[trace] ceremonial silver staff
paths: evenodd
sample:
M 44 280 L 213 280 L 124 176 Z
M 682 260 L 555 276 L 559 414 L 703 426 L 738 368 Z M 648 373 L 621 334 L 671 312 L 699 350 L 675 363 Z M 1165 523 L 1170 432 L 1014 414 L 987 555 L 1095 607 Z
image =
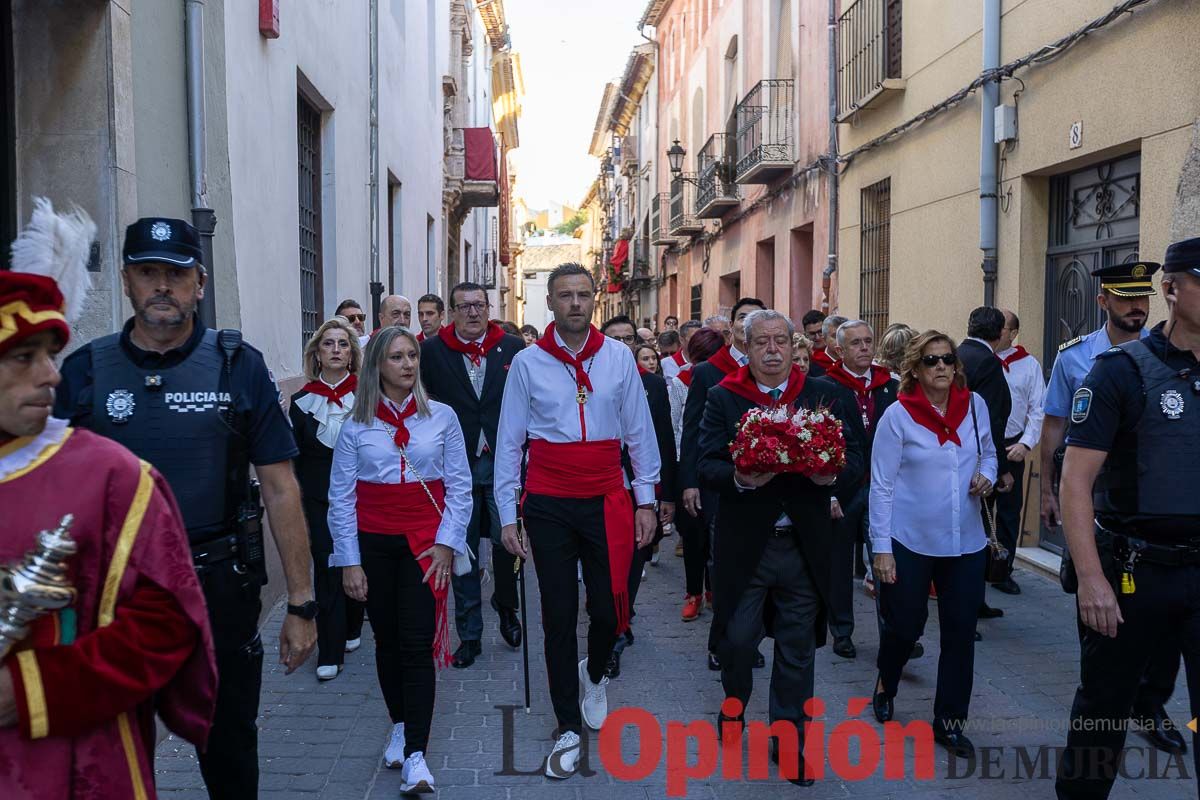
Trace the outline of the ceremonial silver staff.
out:
M 65 515 L 56 529 L 43 531 L 38 534 L 35 547 L 20 561 L 0 567 L 0 662 L 4 659 L 16 644 L 28 636 L 32 623 L 41 616 L 68 606 L 76 599 L 76 590 L 67 580 L 67 563 L 77 551 L 77 545 L 69 533 L 74 515 Z
M 524 677 L 524 697 L 525 713 L 530 713 L 531 706 L 530 695 L 529 660 L 529 634 L 527 622 L 525 576 L 521 557 L 517 556 L 514 565 L 514 572 L 518 575 L 519 598 L 522 634 L 522 646 Z M 517 516 L 516 525 L 518 542 L 523 547 L 525 542 L 520 497 L 521 492 L 519 487 L 516 491 L 517 509 Z

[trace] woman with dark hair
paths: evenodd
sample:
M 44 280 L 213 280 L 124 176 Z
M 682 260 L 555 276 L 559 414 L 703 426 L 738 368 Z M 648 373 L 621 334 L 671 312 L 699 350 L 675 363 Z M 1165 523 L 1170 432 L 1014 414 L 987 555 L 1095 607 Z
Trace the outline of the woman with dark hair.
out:
M 520 335 L 522 336 L 526 346 L 532 345 L 534 343 L 540 338 L 540 334 L 538 330 L 534 325 L 527 324 L 520 327 Z
M 506 321 L 495 321 L 504 332 L 510 335 L 521 337 L 521 329 L 513 322 L 505 320 Z
M 987 538 L 982 519 L 980 500 L 991 492 L 998 468 L 986 402 L 968 390 L 954 340 L 938 331 L 928 331 L 911 340 L 902 363 L 898 401 L 889 406 L 878 423 L 872 450 L 869 511 L 874 573 L 882 618 L 873 709 L 879 723 L 891 719 L 900 676 L 926 621 L 930 581 L 936 586 L 941 642 L 933 716 L 934 739 L 960 757 L 973 756 L 974 746 L 962 732 L 966 723 L 972 688 L 975 633 L 978 611 L 983 600 Z
M 289 417 L 300 454 L 293 462 L 301 491 L 314 565 L 314 587 L 319 610 L 317 618 L 318 644 L 317 678 L 321 681 L 335 679 L 342 669 L 345 654 L 359 648 L 364 613 L 362 604 L 345 596 L 341 570 L 328 564 L 333 544 L 327 520 L 329 509 L 329 486 L 334 447 L 343 424 L 353 410 L 361 355 L 356 331 L 343 317 L 334 317 L 320 326 L 307 343 L 303 356 L 304 372 L 309 382 L 290 398 Z
M 342 568 L 346 594 L 367 604 L 376 643 L 377 672 L 393 727 L 384 756 L 387 767 L 403 767 L 403 792 L 431 792 L 435 783 L 425 760 L 434 705 L 435 669 L 450 663 L 447 593 L 454 558 L 467 553 L 466 532 L 472 511 L 472 481 L 463 434 L 456 414 L 449 406 L 428 399 L 419 375 L 420 348 L 412 332 L 394 325 L 378 331 L 367 346 L 359 382 L 357 403 L 336 444 L 330 487 L 329 524 L 335 546 L 330 564 Z
M 675 524 L 680 535 L 685 565 L 686 590 L 681 618 L 684 622 L 699 618 L 706 596 L 710 607 L 712 600 L 707 566 L 709 545 L 707 531 L 700 518 L 684 513 L 676 515 Z M 681 442 L 683 410 L 695 365 L 706 361 L 725 345 L 725 339 L 719 331 L 709 328 L 701 328 L 691 335 L 687 344 L 687 362 L 676 375 L 668 381 L 668 392 L 677 453 Z
M 658 352 L 653 345 L 644 343 L 636 346 L 634 350 L 634 355 L 638 365 L 639 372 L 662 375 Z

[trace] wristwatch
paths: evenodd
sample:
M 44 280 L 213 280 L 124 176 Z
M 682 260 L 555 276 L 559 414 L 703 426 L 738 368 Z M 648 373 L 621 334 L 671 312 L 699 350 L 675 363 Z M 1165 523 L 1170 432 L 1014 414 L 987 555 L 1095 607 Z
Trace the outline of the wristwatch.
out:
M 288 614 L 297 616 L 305 620 L 314 620 L 318 614 L 318 605 L 315 600 L 311 600 L 299 605 L 287 604 L 287 611 Z
M 651 510 L 651 511 L 655 510 L 655 504 L 651 503 L 652 504 L 642 504 L 637 506 L 637 510 Z

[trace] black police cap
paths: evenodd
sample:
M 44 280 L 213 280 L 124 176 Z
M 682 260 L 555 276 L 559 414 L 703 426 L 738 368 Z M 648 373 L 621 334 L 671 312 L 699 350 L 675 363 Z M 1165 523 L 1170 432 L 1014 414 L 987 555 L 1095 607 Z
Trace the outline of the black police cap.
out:
M 1148 261 L 1137 261 L 1108 266 L 1093 270 L 1091 274 L 1101 279 L 1101 289 L 1119 297 L 1129 298 L 1150 296 L 1156 293 L 1151 278 L 1160 267 L 1160 263 Z
M 1171 244 L 1167 249 L 1163 269 L 1164 273 L 1190 272 L 1195 275 L 1200 276 L 1200 236 Z
M 203 254 L 199 235 L 195 228 L 184 220 L 158 217 L 145 217 L 127 227 L 123 250 L 123 259 L 126 264 L 148 262 L 163 262 L 181 267 L 193 267 L 203 262 Z

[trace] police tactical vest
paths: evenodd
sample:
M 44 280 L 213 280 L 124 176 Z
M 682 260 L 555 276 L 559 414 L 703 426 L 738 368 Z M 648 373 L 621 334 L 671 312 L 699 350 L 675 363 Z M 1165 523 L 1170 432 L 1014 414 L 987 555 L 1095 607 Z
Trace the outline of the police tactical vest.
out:
M 1178 516 L 1200 516 L 1200 457 L 1200 399 L 1192 392 L 1190 380 L 1169 367 L 1140 339 L 1119 346 L 1126 356 L 1132 359 L 1139 373 L 1144 400 L 1143 412 L 1134 429 L 1136 447 L 1122 446 L 1119 440 L 1109 454 L 1093 488 L 1096 513 Z M 1100 357 L 1121 357 L 1105 353 Z
M 143 369 L 136 366 L 121 347 L 119 333 L 92 342 L 93 404 L 92 431 L 118 441 L 162 473 L 178 501 L 190 539 L 194 542 L 206 541 L 230 529 L 233 509 L 242 498 L 229 497 L 229 487 L 242 485 L 248 467 L 247 463 L 228 463 L 238 435 L 221 414 L 233 401 L 228 381 L 222 381 L 224 357 L 217 344 L 217 331 L 209 329 L 191 354 L 181 363 L 168 369 Z

